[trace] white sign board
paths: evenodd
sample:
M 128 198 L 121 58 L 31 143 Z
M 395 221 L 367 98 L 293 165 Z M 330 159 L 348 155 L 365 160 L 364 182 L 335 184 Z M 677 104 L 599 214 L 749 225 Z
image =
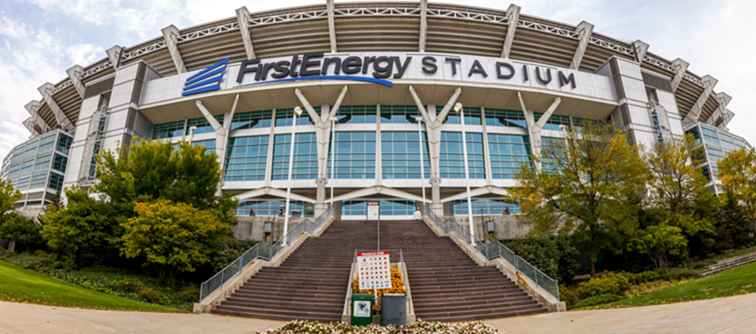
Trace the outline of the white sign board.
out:
M 359 281 L 359 290 L 376 289 L 387 289 L 392 287 L 391 281 L 390 264 L 390 257 L 389 252 L 383 251 L 378 251 L 374 252 L 357 252 L 357 258 Z

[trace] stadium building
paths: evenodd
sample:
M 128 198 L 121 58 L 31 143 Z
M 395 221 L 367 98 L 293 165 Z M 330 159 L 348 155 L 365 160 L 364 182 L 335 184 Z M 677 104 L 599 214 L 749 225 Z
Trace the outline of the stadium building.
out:
M 500 200 L 508 188 L 515 186 L 514 175 L 522 164 L 530 164 L 540 151 L 564 138 L 566 129 L 579 128 L 588 122 L 612 123 L 625 131 L 632 142 L 648 148 L 659 142 L 678 140 L 687 132 L 694 133 L 705 152 L 699 162 L 716 190 L 716 161 L 731 149 L 750 145 L 726 129 L 735 114 L 727 108 L 731 96 L 714 90 L 718 79 L 689 72 L 687 61 L 658 55 L 643 41 L 625 42 L 596 32 L 592 23 L 565 24 L 527 15 L 515 4 L 504 10 L 419 2 L 378 2 L 338 3 L 328 0 L 325 4 L 253 13 L 242 7 L 230 18 L 183 29 L 170 25 L 162 29 L 160 36 L 133 46 L 108 48 L 107 57 L 93 64 L 73 65 L 64 80 L 39 86 L 41 98 L 25 105 L 30 116 L 24 123 L 33 138 L 13 150 L 3 163 L 3 174 L 25 193 L 18 206 L 34 210 L 57 200 L 62 188 L 89 185 L 96 179 L 95 158 L 99 151 L 125 149 L 138 137 L 175 142 L 186 140 L 216 152 L 223 171 L 221 190 L 240 199 L 239 220 L 278 215 L 287 197 L 291 200 L 291 212 L 315 218 L 334 203 L 342 220 L 365 220 L 377 214 L 382 220 L 416 220 L 418 203 L 426 203 L 437 216 L 491 216 L 518 212 L 517 205 Z M 256 239 L 281 231 L 268 223 L 245 232 Z

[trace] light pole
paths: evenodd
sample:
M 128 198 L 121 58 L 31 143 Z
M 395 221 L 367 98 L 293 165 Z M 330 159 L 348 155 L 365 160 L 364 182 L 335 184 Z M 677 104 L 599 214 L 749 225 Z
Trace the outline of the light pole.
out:
M 288 170 L 288 182 L 286 194 L 285 205 L 284 227 L 283 231 L 282 244 L 284 247 L 287 246 L 288 241 L 287 239 L 289 218 L 290 214 L 289 212 L 290 204 L 290 197 L 292 185 L 293 159 L 294 156 L 295 140 L 297 126 L 296 121 L 298 115 L 301 115 L 302 111 L 301 107 L 298 106 L 294 108 L 293 118 L 291 139 L 289 159 Z
M 474 228 L 471 199 L 470 191 L 470 182 L 469 169 L 466 139 L 465 118 L 463 105 L 457 101 L 454 106 L 454 111 L 460 113 L 460 118 L 462 130 L 462 141 L 464 166 L 465 182 L 468 211 L 468 221 L 470 236 L 470 244 L 475 247 Z
M 418 138 L 419 146 L 420 168 L 420 175 L 421 181 L 422 197 L 423 201 L 422 205 L 425 206 L 426 202 L 425 178 L 424 169 L 424 165 L 423 142 L 422 137 L 421 126 L 423 119 L 421 116 L 416 116 L 415 119 L 418 125 Z

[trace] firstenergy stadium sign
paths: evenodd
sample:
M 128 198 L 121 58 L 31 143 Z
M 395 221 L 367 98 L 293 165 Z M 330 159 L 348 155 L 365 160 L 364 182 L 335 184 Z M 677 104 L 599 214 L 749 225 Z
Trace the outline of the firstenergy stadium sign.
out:
M 534 64 L 513 61 L 499 58 L 467 56 L 451 56 L 419 54 L 376 54 L 326 55 L 322 53 L 309 53 L 285 58 L 244 60 L 239 66 L 236 81 L 237 85 L 269 84 L 305 80 L 337 80 L 365 82 L 389 87 L 393 86 L 393 80 L 411 79 L 426 80 L 431 79 L 499 83 L 509 83 L 519 85 L 530 85 L 562 90 L 573 90 L 577 88 L 577 83 L 575 71 Z

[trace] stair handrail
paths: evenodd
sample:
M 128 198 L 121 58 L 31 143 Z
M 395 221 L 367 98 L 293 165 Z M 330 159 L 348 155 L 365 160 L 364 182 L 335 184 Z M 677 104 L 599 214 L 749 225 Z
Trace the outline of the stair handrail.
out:
M 525 259 L 518 255 L 512 250 L 501 242 L 497 240 L 478 243 L 476 247 L 487 259 L 492 260 L 501 257 L 513 265 L 518 272 L 526 276 L 537 285 L 552 294 L 558 300 L 560 300 L 560 293 L 558 280 L 551 277 Z
M 215 274 L 201 284 L 199 299 L 200 302 L 219 288 L 232 278 L 236 276 L 249 264 L 258 258 L 269 262 L 283 247 L 283 239 L 281 238 L 273 243 L 265 242 L 259 242 L 252 246 L 241 255 Z M 305 219 L 298 223 L 292 225 L 287 234 L 287 240 L 290 242 L 298 238 L 300 234 L 306 234 L 311 235 L 319 228 L 328 221 L 333 212 L 333 207 L 329 206 L 321 215 L 311 220 Z
M 477 242 L 473 249 L 490 261 L 500 257 L 510 263 L 516 269 L 517 273 L 521 273 L 526 276 L 537 285 L 545 290 L 554 296 L 556 300 L 560 300 L 560 296 L 558 280 L 554 279 L 520 256 L 504 244 L 498 241 Z M 445 235 L 455 234 L 462 239 L 463 242 L 469 244 L 470 240 L 469 229 L 458 223 L 452 219 L 445 219 L 435 214 L 428 205 L 422 205 L 423 212 L 429 219 L 431 223 L 443 231 Z

